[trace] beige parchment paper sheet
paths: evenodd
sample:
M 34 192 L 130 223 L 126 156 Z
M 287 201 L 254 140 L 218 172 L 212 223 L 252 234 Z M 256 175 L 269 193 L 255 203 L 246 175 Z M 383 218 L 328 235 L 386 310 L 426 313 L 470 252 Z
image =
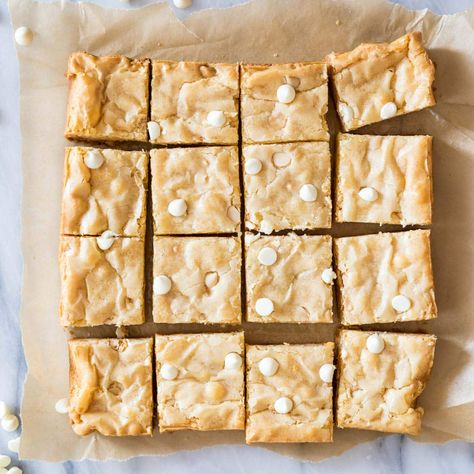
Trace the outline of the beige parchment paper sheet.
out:
M 23 185 L 22 222 L 22 244 L 24 264 L 21 322 L 28 371 L 22 408 L 23 433 L 20 453 L 22 458 L 56 461 L 84 458 L 123 459 L 138 455 L 164 454 L 222 444 L 244 443 L 243 432 L 209 433 L 182 432 L 131 439 L 104 438 L 95 434 L 81 439 L 72 433 L 66 416 L 55 413 L 54 403 L 68 392 L 66 338 L 58 323 L 57 312 L 60 285 L 57 264 L 58 235 L 64 148 L 63 132 L 65 120 L 67 84 L 64 76 L 69 52 L 83 49 L 96 54 L 116 54 L 194 60 L 260 62 L 278 62 L 320 59 L 333 50 L 349 50 L 360 43 L 392 40 L 411 30 L 420 30 L 437 68 L 437 107 L 364 129 L 368 133 L 429 134 L 434 136 L 434 173 L 435 207 L 432 239 L 439 319 L 425 324 L 405 324 L 401 329 L 434 332 L 439 336 L 435 365 L 430 383 L 420 401 L 426 410 L 423 433 L 418 439 L 424 442 L 444 442 L 455 438 L 474 441 L 474 294 L 473 290 L 474 130 L 474 9 L 462 14 L 440 17 L 425 11 L 410 11 L 382 0 L 355 2 L 351 0 L 260 0 L 225 10 L 200 12 L 180 23 L 166 4 L 157 4 L 133 11 L 110 10 L 87 4 L 36 3 L 29 0 L 9 0 L 13 26 L 28 25 L 35 31 L 35 40 L 29 48 L 17 48 L 20 66 Z M 268 445 L 268 449 L 303 459 L 319 460 L 339 454 L 356 445 L 376 438 L 381 434 L 354 430 L 336 430 L 333 445 Z M 334 326 L 245 325 L 249 342 L 324 341 L 332 337 Z M 379 228 L 338 226 L 333 230 L 336 234 L 374 232 Z M 152 334 L 158 328 L 147 322 L 140 333 Z M 100 335 L 112 335 L 113 331 L 103 330 Z M 158 330 L 170 332 L 172 328 L 164 326 Z M 333 116 L 331 129 L 336 130 Z

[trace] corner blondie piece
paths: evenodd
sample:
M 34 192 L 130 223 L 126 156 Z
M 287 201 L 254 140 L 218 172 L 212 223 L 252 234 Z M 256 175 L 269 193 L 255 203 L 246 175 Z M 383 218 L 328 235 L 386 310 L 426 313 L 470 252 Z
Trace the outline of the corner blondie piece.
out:
M 151 124 L 149 124 L 149 135 L 151 143 L 164 144 L 238 144 L 238 107 L 239 93 L 237 64 L 211 64 L 200 62 L 183 62 L 161 61 L 154 60 L 152 64 L 151 103 Z
M 421 33 L 414 31 L 390 43 L 362 44 L 350 52 L 328 55 L 329 70 L 335 95 L 336 106 L 343 129 L 347 131 L 396 116 L 423 109 L 435 105 L 432 87 L 435 76 L 435 68 L 422 44 Z
M 421 320 L 427 320 L 435 318 L 437 314 L 434 292 L 434 286 L 430 250 L 430 231 L 426 229 L 395 233 L 382 233 L 371 235 L 339 238 L 335 239 L 335 252 L 342 325 L 350 325 Z
M 239 163 L 237 147 L 182 148 L 151 150 L 152 195 L 153 203 L 154 233 L 159 235 L 176 234 L 221 233 L 235 232 L 240 229 L 240 210 Z
M 352 428 L 415 435 L 420 433 L 423 409 L 416 406 L 416 401 L 424 389 L 430 374 L 433 363 L 436 340 L 434 335 L 375 332 L 367 332 L 352 330 L 341 330 L 338 336 L 337 398 L 336 405 L 338 428 Z
M 155 338 L 158 411 L 158 421 L 160 432 L 188 429 L 201 431 L 222 430 L 243 430 L 245 424 L 244 391 L 244 332 L 233 333 L 160 335 Z
M 119 236 L 144 237 L 145 233 L 146 203 L 146 195 L 148 171 L 148 157 L 145 152 L 90 148 L 86 147 L 66 147 L 64 183 L 61 220 L 61 233 L 72 235 L 99 235 L 108 230 Z
M 311 142 L 309 143 L 295 143 L 268 145 L 251 145 L 243 147 L 245 200 L 246 206 L 246 227 L 250 230 L 256 230 L 268 234 L 274 231 L 290 229 L 306 229 L 327 228 L 331 227 L 331 169 L 329 144 L 325 142 Z
M 202 323 L 239 324 L 241 320 L 241 245 L 238 238 L 224 237 L 154 237 L 153 290 L 153 320 L 158 323 Z
M 77 339 L 69 341 L 69 377 L 70 383 L 69 414 L 73 429 L 76 434 L 83 436 L 95 431 L 105 436 L 152 435 L 153 405 L 153 373 L 152 366 L 153 338 L 143 339 Z
M 131 59 L 121 56 L 111 56 L 97 57 L 84 52 L 72 53 L 69 59 L 67 76 L 70 85 L 67 112 L 67 119 L 65 135 L 67 139 L 117 141 L 147 141 L 148 94 L 149 86 L 149 60 Z
M 300 236 L 293 234 L 285 236 L 258 236 L 248 233 L 245 239 L 245 254 L 247 297 L 247 320 L 254 322 L 282 322 L 311 323 L 332 322 L 333 292 L 332 288 L 334 273 L 332 269 L 332 236 Z M 265 302 L 270 309 L 264 311 Z
M 244 143 L 275 143 L 293 141 L 311 141 L 330 140 L 326 120 L 326 116 L 328 105 L 328 80 L 326 63 L 318 62 L 265 65 L 241 65 L 241 106 L 242 134 Z
M 60 321 L 63 326 L 70 327 L 106 325 L 115 325 L 119 326 L 140 324 L 144 322 L 144 241 L 136 238 L 88 237 L 61 236 L 60 256 L 61 293 L 60 312 Z
M 432 210 L 432 183 L 431 172 L 432 136 L 377 136 L 340 134 L 338 138 L 336 160 L 336 208 L 335 212 L 336 222 L 360 222 L 386 224 L 417 225 L 431 224 Z
M 334 368 L 334 343 L 330 342 L 325 344 L 283 345 L 270 345 L 246 346 L 247 386 L 246 442 L 250 444 L 260 442 L 273 443 L 320 442 L 331 442 L 333 438 L 333 392 L 332 383 Z

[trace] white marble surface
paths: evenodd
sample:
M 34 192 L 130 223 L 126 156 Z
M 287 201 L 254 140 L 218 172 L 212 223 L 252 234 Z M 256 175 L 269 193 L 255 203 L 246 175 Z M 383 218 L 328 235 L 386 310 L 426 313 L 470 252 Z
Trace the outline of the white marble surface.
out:
M 402 436 L 392 436 L 358 447 L 338 458 L 331 459 L 318 464 L 305 463 L 283 457 L 259 448 L 243 446 L 221 446 L 194 452 L 185 452 L 162 458 L 153 457 L 137 458 L 124 462 L 72 462 L 57 464 L 38 462 L 18 462 L 16 455 L 7 451 L 7 441 L 20 433 L 6 433 L 0 430 L 0 452 L 11 455 L 15 464 L 19 464 L 26 473 L 106 473 L 119 474 L 133 472 L 150 473 L 158 470 L 167 474 L 182 473 L 198 474 L 229 473 L 323 473 L 327 474 L 350 472 L 354 474 L 406 473 L 461 474 L 474 472 L 474 445 L 463 442 L 453 442 L 443 445 L 426 445 L 418 444 Z M 23 355 L 18 320 L 21 280 L 20 225 L 21 181 L 19 152 L 20 148 L 18 106 L 18 71 L 7 7 L 3 0 L 0 3 L 0 186 L 1 193 L 0 206 L 0 325 L 0 400 L 5 400 L 18 411 L 26 367 Z M 474 6 L 474 0 L 397 0 L 410 8 L 429 8 L 438 13 L 454 13 Z M 240 3 L 244 0 L 195 0 L 193 9 L 212 6 L 222 6 Z M 102 5 L 127 7 L 118 0 L 95 0 Z M 131 0 L 132 7 L 146 4 L 155 0 Z M 38 155 L 39 160 L 47 159 Z

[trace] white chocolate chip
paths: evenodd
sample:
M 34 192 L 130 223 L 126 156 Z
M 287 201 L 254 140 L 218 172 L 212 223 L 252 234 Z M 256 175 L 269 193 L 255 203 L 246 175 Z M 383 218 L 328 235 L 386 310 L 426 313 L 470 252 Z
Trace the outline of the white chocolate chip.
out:
M 382 120 L 388 119 L 394 117 L 397 113 L 397 107 L 395 103 L 393 102 L 388 102 L 383 105 L 380 111 L 380 116 Z
M 275 167 L 279 168 L 283 168 L 287 166 L 291 163 L 292 159 L 292 154 L 287 152 L 275 152 L 272 157 L 272 161 Z
M 178 375 L 178 369 L 172 365 L 167 363 L 163 363 L 160 369 L 160 376 L 164 379 L 170 381 L 175 379 Z
M 393 308 L 396 312 L 401 313 L 408 311 L 410 309 L 411 305 L 410 299 L 403 295 L 397 295 L 392 299 L 391 303 Z
M 272 301 L 268 298 L 260 298 L 256 300 L 255 309 L 258 315 L 263 316 L 269 316 L 274 310 L 274 305 Z
M 93 169 L 97 169 L 101 167 L 104 161 L 104 158 L 101 152 L 97 150 L 89 150 L 84 158 L 84 162 L 88 168 Z
M 226 122 L 226 118 L 223 112 L 221 111 L 210 111 L 207 116 L 207 120 L 210 125 L 214 127 L 223 127 Z
M 280 103 L 288 104 L 292 102 L 295 98 L 296 94 L 294 87 L 288 84 L 282 84 L 277 90 L 277 98 Z
M 67 398 L 64 398 L 60 399 L 56 402 L 55 407 L 56 412 L 60 414 L 64 414 L 68 413 L 69 408 L 68 405 L 68 400 Z
M 192 0 L 173 0 L 173 2 L 176 8 L 183 9 L 189 8 L 192 4 Z
M 360 190 L 358 194 L 360 198 L 364 200 L 364 201 L 373 202 L 378 199 L 378 193 L 374 188 L 370 187 L 365 187 Z
M 1 421 L 1 425 L 4 430 L 8 432 L 10 432 L 14 431 L 18 428 L 19 424 L 19 420 L 18 419 L 15 415 L 11 414 L 9 414 L 4 417 Z
M 312 202 L 316 201 L 317 197 L 317 189 L 314 185 L 310 184 L 306 184 L 301 187 L 299 191 L 299 195 L 302 200 L 306 202 Z
M 9 407 L 4 401 L 0 401 L 0 419 L 4 418 L 7 415 L 11 414 L 11 411 Z
M 150 140 L 153 141 L 159 138 L 161 134 L 161 129 L 160 124 L 154 121 L 150 121 L 147 123 L 147 127 L 149 135 Z
M 7 472 L 7 474 L 21 474 L 24 472 L 19 467 L 15 466 L 13 467 L 11 467 Z
M 28 46 L 32 43 L 33 39 L 33 33 L 30 28 L 23 26 L 16 29 L 14 34 L 15 40 L 19 45 L 24 46 Z
M 354 116 L 354 112 L 352 108 L 348 105 L 344 103 L 340 103 L 342 104 L 339 104 L 339 113 L 341 117 L 343 124 L 348 124 L 353 121 Z
M 105 230 L 101 235 L 101 236 L 97 237 L 96 240 L 98 247 L 102 250 L 108 250 L 113 244 L 116 236 L 115 233 L 109 230 Z
M 11 458 L 10 457 L 6 455 L 0 454 L 0 468 L 4 468 L 8 466 L 11 462 Z
M 293 404 L 292 400 L 286 397 L 281 397 L 275 401 L 274 406 L 275 411 L 280 414 L 285 414 L 289 413 L 292 409 L 293 408 Z
M 271 234 L 271 233 L 273 230 L 273 226 L 270 222 L 263 220 L 260 224 L 260 229 L 258 230 L 264 234 Z
M 219 276 L 217 272 L 207 272 L 204 279 L 206 287 L 211 288 L 212 288 L 217 284 L 219 280 Z
M 259 261 L 262 265 L 269 266 L 273 265 L 276 262 L 277 258 L 277 253 L 273 248 L 269 247 L 263 247 L 259 252 L 257 257 Z
M 262 375 L 267 376 L 271 376 L 275 375 L 279 368 L 279 364 L 278 361 L 273 358 L 269 357 L 266 357 L 261 360 L 260 361 L 258 366 L 260 371 Z
M 258 159 L 254 158 L 250 158 L 246 160 L 245 165 L 245 173 L 251 175 L 255 175 L 259 173 L 261 171 L 262 167 L 262 162 Z
M 21 439 L 20 435 L 19 437 L 15 438 L 12 439 L 8 441 L 8 449 L 13 452 L 16 453 L 20 452 L 19 451 Z
M 319 371 L 319 375 L 322 381 L 326 382 L 327 383 L 331 383 L 333 379 L 334 371 L 335 373 L 336 367 L 332 364 L 325 364 L 320 367 Z
M 378 354 L 382 352 L 383 351 L 385 346 L 384 341 L 378 334 L 372 334 L 367 338 L 366 343 L 366 347 L 368 351 L 374 354 Z
M 185 215 L 187 211 L 187 204 L 185 200 L 180 198 L 171 201 L 168 205 L 168 213 L 173 216 L 176 217 L 180 217 Z
M 238 354 L 234 352 L 230 352 L 232 353 L 228 353 L 225 357 L 224 365 L 225 369 L 230 370 L 234 370 L 238 369 L 242 367 L 242 357 Z
M 321 275 L 321 279 L 322 279 L 324 283 L 329 284 L 333 284 L 333 280 L 335 279 L 337 275 L 336 274 L 331 267 L 324 269 Z
M 234 206 L 230 206 L 227 210 L 227 215 L 231 221 L 235 223 L 239 223 L 240 221 L 240 211 Z
M 164 275 L 159 275 L 154 278 L 153 283 L 153 293 L 156 295 L 164 295 L 168 293 L 171 289 L 172 285 L 172 281 L 171 280 L 168 276 Z

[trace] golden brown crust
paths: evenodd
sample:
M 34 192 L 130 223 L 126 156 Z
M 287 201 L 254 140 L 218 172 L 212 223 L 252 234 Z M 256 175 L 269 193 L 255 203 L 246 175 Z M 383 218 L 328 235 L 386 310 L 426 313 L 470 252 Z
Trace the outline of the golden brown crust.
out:
M 367 338 L 375 332 L 348 330 L 341 330 L 337 339 L 338 348 L 337 389 L 337 427 L 342 428 L 355 428 L 415 435 L 420 433 L 423 409 L 416 406 L 416 400 L 423 391 L 429 377 L 433 363 L 436 339 L 433 335 L 376 332 L 384 340 L 384 350 L 378 354 L 370 353 L 366 347 Z
M 83 436 L 95 431 L 108 436 L 152 435 L 153 403 L 152 378 L 152 364 L 153 338 L 146 339 L 77 339 L 69 341 L 69 360 L 70 364 L 69 375 L 70 385 L 69 414 L 73 429 L 76 434 Z

